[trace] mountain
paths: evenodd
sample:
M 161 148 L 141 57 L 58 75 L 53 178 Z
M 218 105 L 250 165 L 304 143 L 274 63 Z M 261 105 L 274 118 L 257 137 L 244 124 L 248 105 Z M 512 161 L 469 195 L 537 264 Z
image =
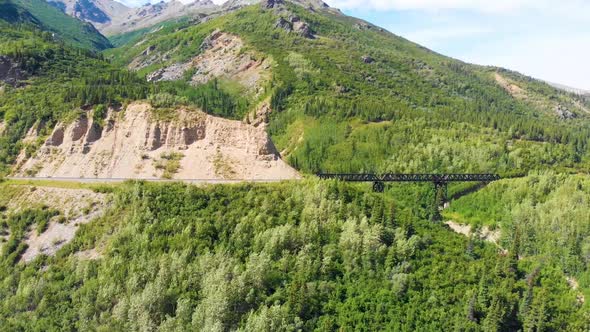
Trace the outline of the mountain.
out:
M 60 9 L 67 14 L 78 18 L 92 24 L 99 30 L 106 35 L 110 35 L 123 33 L 149 27 L 164 21 L 185 16 L 191 16 L 210 13 L 216 10 L 217 6 L 209 0 L 199 0 L 186 4 L 176 0 L 166 2 L 162 1 L 158 3 L 144 5 L 138 8 L 130 8 L 114 0 L 46 0 L 52 5 Z
M 308 8 L 278 1 L 267 1 L 199 24 L 183 23 L 149 32 L 106 54 L 116 63 L 125 66 L 153 81 L 186 80 L 195 86 L 213 77 L 240 83 L 254 101 L 270 97 L 272 110 L 269 131 L 278 149 L 293 166 L 307 173 L 326 172 L 516 172 L 557 167 L 582 170 L 588 158 L 590 104 L 587 99 L 555 88 L 543 82 L 501 68 L 476 66 L 442 56 L 366 22 L 328 10 Z M 248 78 L 263 73 L 262 79 L 252 80 Z
M 590 179 L 590 99 L 506 69 L 472 65 L 438 54 L 367 22 L 347 16 L 318 2 L 266 0 L 258 4 L 223 9 L 205 17 L 170 20 L 116 37 L 119 47 L 100 52 L 64 42 L 68 38 L 47 28 L 44 17 L 18 6 L 2 7 L 0 27 L 0 174 L 46 178 L 0 180 L 0 326 L 6 331 L 346 331 L 587 331 L 590 307 Z M 382 194 L 373 192 L 370 184 L 318 180 L 316 172 L 500 173 L 503 179 L 487 184 L 448 184 L 448 192 L 431 183 L 387 183 Z M 48 6 L 65 23 L 80 22 Z M 213 183 L 194 180 L 198 185 L 171 182 L 202 177 Z M 151 180 L 120 182 L 116 177 Z M 68 181 L 58 176 L 79 177 Z
M 0 19 L 12 24 L 21 23 L 27 23 L 35 26 L 42 30 L 54 33 L 57 37 L 66 42 L 74 45 L 94 50 L 102 50 L 111 47 L 109 41 L 103 36 L 91 25 L 69 17 L 41 0 L 0 0 Z
M 94 25 L 102 25 L 110 23 L 113 17 L 125 15 L 130 9 L 119 2 L 111 0 L 64 0 L 60 1 L 56 0 L 49 0 L 48 3 L 57 8 L 70 15 L 91 23 Z
M 263 121 L 276 149 L 289 164 L 303 173 L 336 172 L 498 172 L 506 175 L 525 174 L 532 170 L 561 169 L 572 171 L 582 170 L 588 163 L 590 101 L 582 96 L 562 91 L 540 81 L 500 68 L 475 66 L 442 56 L 361 20 L 347 17 L 319 2 L 317 7 L 275 0 L 216 14 L 202 21 L 180 20 L 162 25 L 126 39 L 127 44 L 103 53 L 113 65 L 134 71 L 139 75 L 132 94 L 165 107 L 196 107 L 214 115 L 254 123 Z M 99 103 L 114 108 L 126 98 L 112 90 L 74 93 L 65 91 L 71 107 L 82 106 L 90 117 Z M 15 172 L 33 174 L 43 168 L 33 154 L 17 162 Z M 43 132 L 47 135 L 70 123 L 58 117 L 51 119 L 55 127 L 46 127 Z M 20 74 L 7 65 L 7 77 L 12 81 Z M 91 81 L 102 82 L 105 78 L 84 79 L 84 89 L 91 88 Z M 86 169 L 93 169 L 96 160 L 85 156 Z M 92 138 L 80 151 L 89 151 L 94 142 Z M 145 137 L 156 137 L 153 125 Z M 141 158 L 135 161 L 138 167 L 145 163 Z M 41 173 L 52 176 L 49 168 Z M 22 139 L 27 131 L 19 130 Z
M 564 91 L 581 95 L 590 95 L 590 91 L 577 88 L 572 88 L 572 87 L 561 84 L 549 82 L 547 82 L 547 83 L 556 88 Z

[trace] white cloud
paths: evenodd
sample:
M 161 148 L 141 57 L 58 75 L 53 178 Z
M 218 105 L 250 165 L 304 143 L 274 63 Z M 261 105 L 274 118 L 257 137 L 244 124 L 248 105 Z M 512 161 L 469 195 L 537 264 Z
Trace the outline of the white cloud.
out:
M 432 10 L 455 9 L 473 9 L 485 11 L 494 11 L 518 8 L 525 4 L 532 2 L 532 0 L 497 0 L 493 1 L 487 0 L 326 0 L 329 5 L 344 9 L 365 9 L 388 10 Z
M 451 40 L 456 39 L 461 39 L 484 35 L 493 31 L 487 28 L 474 26 L 454 26 L 456 27 L 435 28 L 431 28 L 413 31 L 403 34 L 404 37 L 419 44 L 435 48 L 442 43 L 447 43 Z
M 553 0 L 324 0 L 331 6 L 346 10 L 424 10 L 428 11 L 449 10 L 467 10 L 492 13 L 511 13 L 521 10 L 532 10 L 553 13 L 558 12 L 562 14 L 577 15 L 590 13 L 590 4 L 585 0 L 562 0 L 558 2 Z
M 162 1 L 160 0 L 115 0 L 117 1 L 131 7 L 138 7 L 143 5 L 147 3 L 156 3 Z M 214 3 L 219 5 L 224 3 L 228 0 L 212 0 Z M 195 2 L 195 0 L 176 0 L 186 4 L 190 3 Z M 167 2 L 173 0 L 164 0 Z
M 528 75 L 556 83 L 561 83 L 576 88 L 590 90 L 590 66 L 588 66 L 588 54 L 590 54 L 590 45 L 586 34 L 574 34 L 567 36 L 556 34 L 547 34 L 535 37 L 525 36 L 487 44 L 483 44 L 469 52 L 460 56 L 462 59 L 479 64 L 499 66 L 516 70 Z

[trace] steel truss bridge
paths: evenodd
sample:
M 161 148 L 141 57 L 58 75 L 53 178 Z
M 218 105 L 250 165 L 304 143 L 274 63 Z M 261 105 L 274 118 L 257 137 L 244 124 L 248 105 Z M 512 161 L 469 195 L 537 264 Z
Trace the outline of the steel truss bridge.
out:
M 335 180 L 351 182 L 372 182 L 374 192 L 384 192 L 384 182 L 426 182 L 433 183 L 437 194 L 441 189 L 443 192 L 443 199 L 446 199 L 448 182 L 479 182 L 488 183 L 494 181 L 500 180 L 500 176 L 496 174 L 369 174 L 327 174 L 319 173 L 318 178 L 327 180 L 331 179 Z

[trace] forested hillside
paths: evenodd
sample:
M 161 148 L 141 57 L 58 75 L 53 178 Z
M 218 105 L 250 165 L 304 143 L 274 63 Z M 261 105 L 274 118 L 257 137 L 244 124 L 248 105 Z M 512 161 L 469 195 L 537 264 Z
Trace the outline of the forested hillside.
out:
M 42 161 L 64 161 L 70 145 L 57 147 L 55 140 L 76 142 L 77 152 L 70 167 L 82 169 L 91 154 L 105 157 L 91 168 L 103 170 L 117 163 L 108 159 L 117 139 L 139 137 L 141 150 L 120 152 L 119 157 L 132 155 L 171 178 L 191 144 L 199 140 L 198 156 L 215 156 L 207 161 L 231 173 L 220 151 L 233 141 L 236 157 L 245 151 L 268 169 L 282 157 L 303 175 L 302 181 L 206 186 L 128 182 L 106 186 L 54 181 L 0 180 L 0 330 L 14 331 L 453 331 L 590 331 L 590 213 L 590 98 L 559 90 L 542 82 L 502 68 L 474 66 L 437 54 L 375 26 L 331 10 L 274 0 L 196 20 L 180 19 L 112 38 L 115 48 L 95 30 L 41 1 L 0 0 L 0 176 L 19 174 L 34 176 Z M 431 184 L 392 184 L 381 194 L 371 192 L 369 186 L 314 180 L 315 172 L 498 172 L 505 179 L 488 185 L 452 185 L 446 209 Z M 182 170 L 190 177 L 191 168 L 203 168 L 205 164 L 196 162 Z M 18 172 L 20 166 L 31 159 L 30 172 Z M 231 126 L 213 126 L 227 121 L 209 115 L 235 120 Z M 165 129 L 172 129 L 177 140 L 172 145 Z M 245 146 L 260 136 L 261 146 Z M 441 213 L 448 225 L 436 222 Z M 102 138 L 101 150 L 91 149 Z M 30 158 L 42 150 L 43 158 Z
M 41 256 L 30 264 L 16 263 L 25 246 L 19 245 L 19 230 L 28 225 L 35 226 L 48 210 L 28 210 L 3 216 L 2 227 L 11 237 L 2 249 L 0 276 L 0 324 L 9 330 L 135 330 L 274 331 L 311 330 L 330 331 L 355 327 L 365 330 L 458 330 L 487 331 L 524 329 L 581 331 L 588 327 L 583 308 L 567 284 L 564 273 L 549 263 L 533 264 L 525 260 L 519 261 L 516 254 L 500 255 L 494 246 L 450 232 L 441 225 L 424 221 L 428 216 L 428 187 L 394 187 L 387 196 L 367 192 L 361 188 L 344 184 L 307 181 L 296 184 L 218 186 L 202 188 L 177 184 L 167 185 L 128 183 L 112 192 L 112 206 L 104 216 L 81 228 L 73 242 L 67 245 L 54 257 Z M 6 187 L 2 187 L 0 203 L 7 204 Z M 82 254 L 90 250 L 99 252 L 88 259 Z M 25 185 L 18 190 L 35 190 Z
M 445 213 L 445 218 L 459 222 L 470 224 L 477 228 L 488 226 L 501 230 L 503 237 L 500 243 L 506 247 L 513 241 L 518 241 L 518 256 L 531 263 L 541 261 L 545 264 L 558 266 L 565 272 L 575 277 L 580 277 L 586 289 L 590 280 L 588 265 L 590 260 L 590 182 L 588 176 L 570 176 L 548 172 L 550 173 L 533 174 L 525 178 L 499 181 L 471 195 L 463 197 L 452 203 L 450 207 Z
M 266 87 L 265 93 L 271 96 L 273 111 L 269 130 L 279 148 L 294 166 L 306 172 L 330 171 L 465 172 L 489 171 L 526 173 L 530 169 L 580 169 L 588 162 L 588 117 L 589 101 L 583 97 L 560 91 L 544 83 L 502 69 L 473 66 L 439 55 L 365 22 L 328 12 L 312 12 L 296 5 L 286 4 L 270 9 L 254 6 L 196 25 L 178 23 L 131 39 L 126 45 L 108 52 L 108 56 L 116 63 L 134 68 L 139 62 L 138 73 L 143 75 L 187 61 L 201 53 L 203 41 L 217 29 L 238 36 L 261 57 L 273 60 L 272 79 Z M 307 24 L 309 34 L 303 35 L 294 28 L 300 22 Z
M 0 73 L 0 124 L 3 129 L 0 133 L 0 174 L 8 174 L 18 155 L 22 152 L 29 156 L 37 151 L 58 122 L 70 123 L 90 108 L 96 108 L 106 110 L 106 106 L 118 107 L 129 102 L 139 100 L 148 100 L 158 109 L 165 113 L 167 108 L 177 105 L 190 105 L 195 106 L 211 114 L 235 118 L 235 114 L 246 114 L 247 102 L 235 92 L 223 90 L 215 81 L 194 88 L 183 82 L 166 82 L 151 84 L 127 70 L 111 64 L 103 58 L 102 54 L 86 49 L 73 46 L 34 25 L 9 24 L 0 20 L 0 59 L 7 64 Z M 35 136 L 34 141 L 24 141 L 25 135 L 32 130 Z M 98 118 L 106 116 L 106 113 L 95 112 Z
M 170 22 L 138 35 L 121 37 L 126 44 L 103 55 L 97 55 L 64 45 L 41 29 L 3 25 L 2 53 L 12 58 L 29 73 L 27 87 L 6 87 L 0 108 L 8 133 L 3 138 L 2 163 L 9 166 L 24 147 L 32 154 L 36 147 L 19 143 L 37 120 L 46 128 L 38 137 L 46 137 L 56 122 L 75 118 L 67 115 L 100 105 L 113 106 L 140 99 L 148 99 L 158 108 L 185 105 L 200 108 L 212 114 L 238 119 L 258 110 L 267 99 L 271 110 L 268 129 L 278 150 L 291 165 L 305 173 L 374 171 L 387 172 L 499 172 L 505 175 L 526 173 L 535 169 L 553 169 L 570 172 L 584 169 L 588 165 L 589 103 L 588 98 L 560 91 L 546 84 L 506 70 L 473 66 L 439 55 L 367 23 L 330 12 L 312 11 L 293 4 L 285 4 L 265 10 L 256 5 L 197 24 L 187 21 Z M 187 63 L 197 56 L 209 56 L 203 47 L 217 30 L 244 43 L 241 53 L 260 63 L 269 63 L 268 76 L 255 91 L 222 76 L 197 84 L 190 79 L 202 74 L 198 69 L 182 69 L 175 80 L 146 82 L 145 77 Z M 138 76 L 125 70 L 125 66 L 137 71 Z
M 11 24 L 18 24 L 31 25 L 45 31 L 53 33 L 53 37 L 72 45 L 98 51 L 111 47 L 110 43 L 107 38 L 103 36 L 91 25 L 70 17 L 49 5 L 45 0 L 0 0 L 0 19 Z

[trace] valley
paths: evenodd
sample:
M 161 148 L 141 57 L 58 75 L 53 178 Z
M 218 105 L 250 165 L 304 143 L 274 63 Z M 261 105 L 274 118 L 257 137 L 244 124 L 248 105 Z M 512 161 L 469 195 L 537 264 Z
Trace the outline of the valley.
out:
M 590 177 L 590 98 L 585 94 L 498 67 L 472 65 L 437 53 L 315 0 L 230 1 L 218 6 L 208 1 L 155 3 L 132 8 L 110 0 L 0 0 L 0 326 L 8 331 L 53 330 L 144 331 L 587 331 L 590 327 Z M 459 182 L 434 190 L 432 183 L 386 183 L 375 193 L 369 184 L 317 178 L 319 173 L 371 174 L 499 174 L 501 179 L 487 184 Z

